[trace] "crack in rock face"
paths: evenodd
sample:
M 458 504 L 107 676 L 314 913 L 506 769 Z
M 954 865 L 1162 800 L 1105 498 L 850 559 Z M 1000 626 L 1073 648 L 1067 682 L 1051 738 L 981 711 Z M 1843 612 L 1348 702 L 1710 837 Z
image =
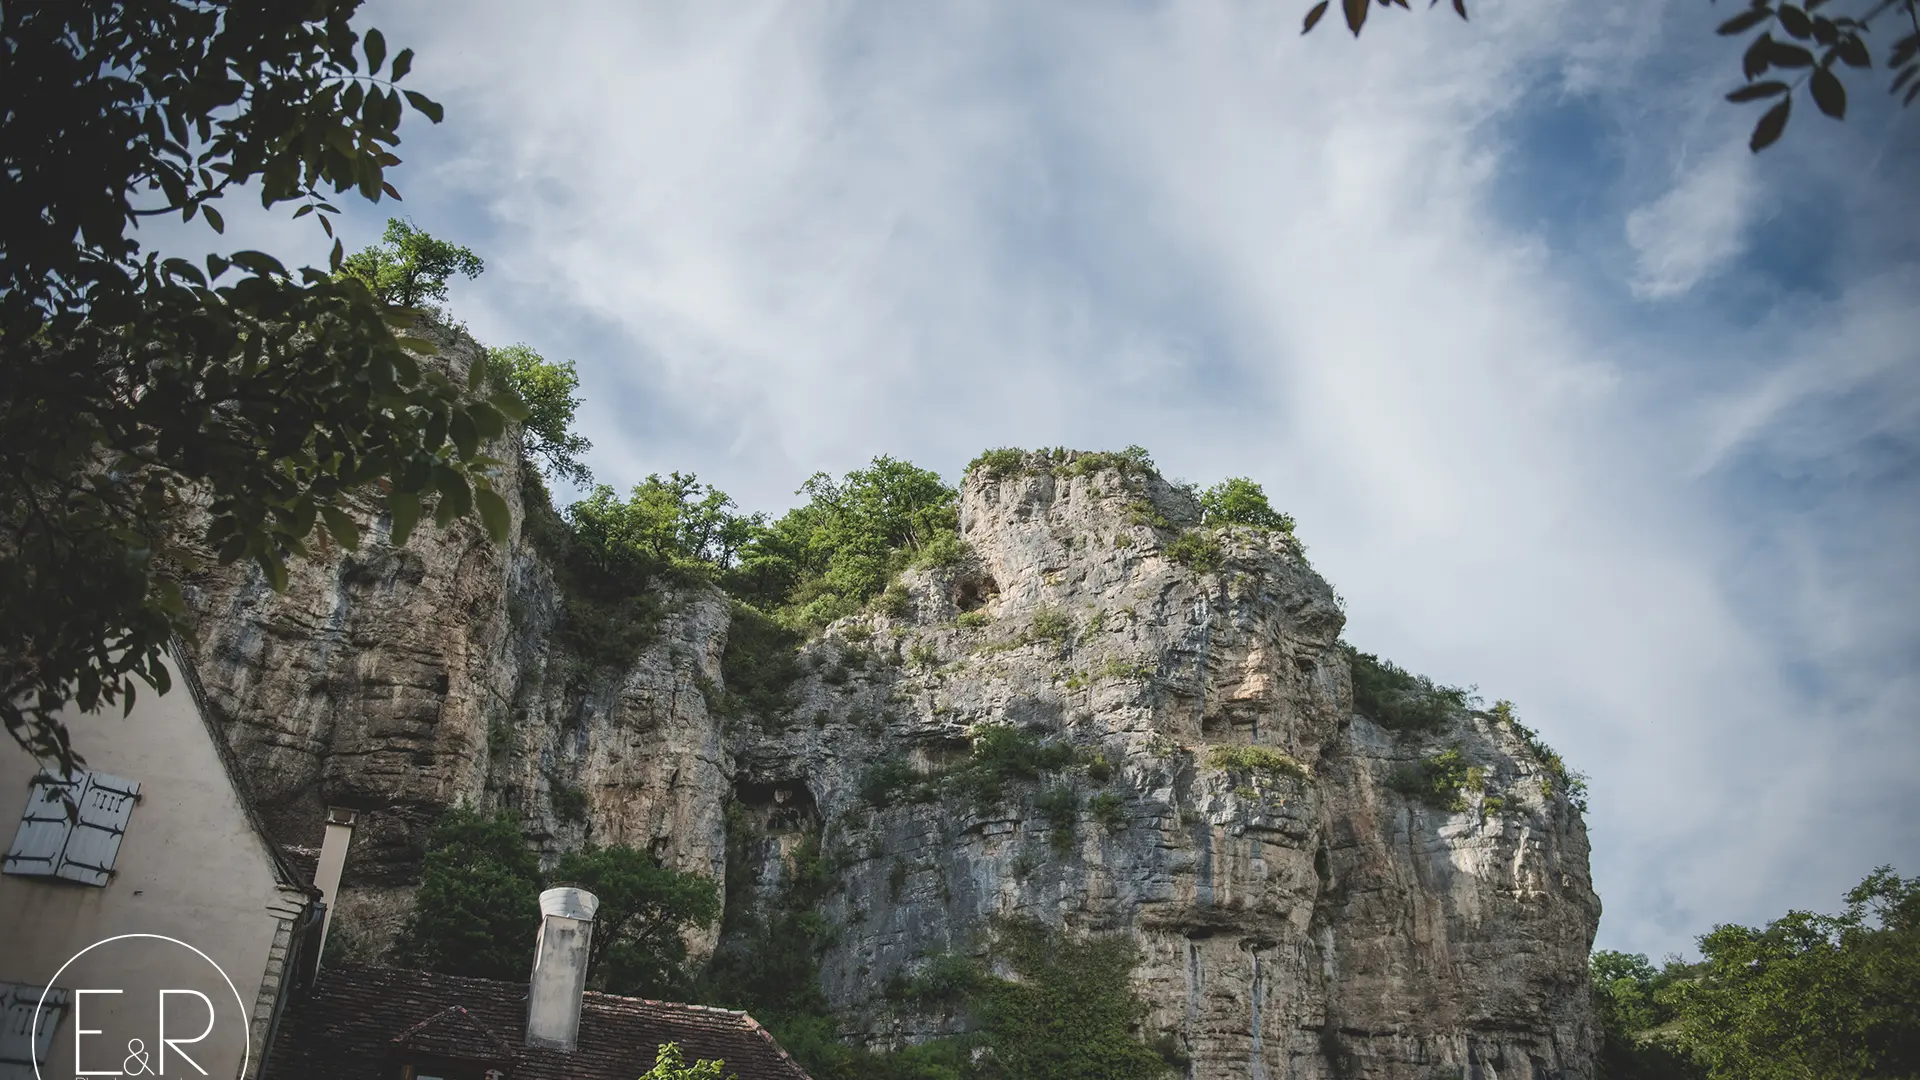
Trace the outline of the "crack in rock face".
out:
M 969 475 L 959 494 L 964 563 L 901 575 L 910 603 L 841 619 L 801 646 L 799 675 L 777 715 L 722 715 L 730 603 L 716 588 L 686 585 L 660 594 L 657 633 L 621 671 L 581 670 L 555 640 L 562 609 L 553 569 L 520 528 L 501 546 L 462 522 L 392 550 L 373 506 L 362 550 L 295 562 L 288 591 L 276 595 L 242 565 L 196 572 L 185 589 L 199 623 L 187 647 L 271 830 L 284 844 L 317 846 L 327 804 L 365 809 L 334 926 L 355 957 L 377 959 L 410 909 L 426 827 L 461 801 L 514 812 L 548 861 L 589 842 L 644 846 L 670 868 L 727 874 L 730 806 L 756 839 L 736 855 L 766 902 L 778 896 L 796 847 L 809 841 L 832 880 L 819 914 L 834 931 L 821 959 L 822 988 L 850 1036 L 881 1047 L 956 1031 L 957 1015 L 903 1012 L 882 990 L 943 953 L 981 954 L 993 919 L 1020 915 L 1079 934 L 1122 935 L 1141 951 L 1134 987 L 1150 1007 L 1139 1035 L 1180 1053 L 1192 1078 L 1590 1078 L 1596 1041 L 1586 964 L 1598 916 L 1584 824 L 1521 737 L 1489 715 L 1461 708 L 1430 729 L 1395 732 L 1356 712 L 1340 605 L 1289 535 L 1239 526 L 1208 531 L 1217 548 L 1203 570 L 1168 553 L 1201 516 L 1191 494 L 1151 475 L 1030 469 Z M 1408 794 L 1396 776 L 1451 749 L 1474 778 L 1450 810 Z M 515 432 L 489 453 L 516 461 Z M 713 930 L 691 942 L 698 956 L 716 947 Z M 454 341 L 448 363 L 473 363 Z

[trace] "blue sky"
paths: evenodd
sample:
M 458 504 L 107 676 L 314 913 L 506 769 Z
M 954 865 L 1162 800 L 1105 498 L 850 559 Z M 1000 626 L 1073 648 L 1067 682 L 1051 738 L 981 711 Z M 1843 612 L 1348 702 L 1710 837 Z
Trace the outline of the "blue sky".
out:
M 372 1 L 363 19 L 419 53 L 410 82 L 447 105 L 445 124 L 405 123 L 400 207 L 349 206 L 348 244 L 371 242 L 394 209 L 484 255 L 487 274 L 455 288 L 453 310 L 483 340 L 577 360 L 588 397 L 580 418 L 599 477 L 624 488 L 652 471 L 692 470 L 751 508 L 782 509 L 813 470 L 842 471 L 889 452 L 949 476 L 989 445 L 1149 446 L 1168 475 L 1203 482 L 1246 474 L 1296 517 L 1315 563 L 1349 602 L 1349 640 L 1437 678 L 1508 699 L 1592 780 L 1591 826 L 1604 947 L 1681 954 L 1714 922 L 1760 922 L 1795 906 L 1827 910 L 1877 863 L 1920 873 L 1920 304 L 1920 114 L 1891 107 L 1879 72 L 1852 81 L 1853 115 L 1844 125 L 1799 108 L 1782 144 L 1756 159 L 1744 147 L 1756 111 L 1719 100 L 1738 80 L 1738 46 L 1711 34 L 1731 10 L 1692 0 L 1487 0 L 1464 25 L 1445 11 L 1379 11 L 1358 43 L 1334 24 L 1300 37 L 1305 1 L 514 4 Z M 237 206 L 227 215 L 235 244 L 324 257 L 317 231 Z

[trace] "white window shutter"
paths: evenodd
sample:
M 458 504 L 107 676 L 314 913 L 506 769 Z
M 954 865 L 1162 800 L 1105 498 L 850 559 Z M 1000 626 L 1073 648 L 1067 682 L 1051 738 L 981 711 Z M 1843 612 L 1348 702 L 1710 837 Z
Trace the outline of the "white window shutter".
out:
M 79 805 L 79 817 L 68 838 L 57 877 L 102 887 L 108 883 L 122 839 L 140 790 L 137 782 L 98 772 L 90 772 Z
M 60 781 L 44 773 L 32 783 L 26 808 L 12 844 L 0 869 L 11 874 L 52 876 L 56 874 L 72 828 L 65 797 L 70 796 L 77 801 L 85 790 L 87 773 L 76 769 L 71 781 Z
M 11 1080 L 15 1077 L 33 1078 L 35 1062 L 44 1065 L 48 1060 L 53 1040 L 68 1005 L 68 990 L 59 987 L 47 988 L 43 1005 L 41 996 L 43 987 L 27 984 L 0 982 L 0 1080 Z M 36 1007 L 39 1015 L 35 1025 Z

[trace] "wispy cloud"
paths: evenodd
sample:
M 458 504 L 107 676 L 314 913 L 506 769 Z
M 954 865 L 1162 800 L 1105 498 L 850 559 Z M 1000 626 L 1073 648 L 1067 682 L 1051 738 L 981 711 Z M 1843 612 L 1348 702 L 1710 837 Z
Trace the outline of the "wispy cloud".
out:
M 1628 213 L 1625 224 L 1627 239 L 1638 257 L 1633 287 L 1636 296 L 1665 300 L 1686 293 L 1698 282 L 1728 265 L 1743 251 L 1746 231 L 1758 206 L 1759 190 L 1754 176 L 1755 160 L 1742 140 L 1729 140 L 1705 154 L 1701 161 L 1685 164 L 1672 187 L 1657 199 Z
M 627 485 L 649 471 L 691 467 L 750 506 L 781 507 L 804 476 L 893 452 L 952 474 L 984 445 L 1150 446 L 1176 476 L 1254 475 L 1299 519 L 1316 561 L 1350 601 L 1352 639 L 1418 669 L 1509 698 L 1594 779 L 1595 874 L 1607 903 L 1602 944 L 1664 952 L 1720 920 L 1761 920 L 1790 906 L 1828 906 L 1870 866 L 1920 853 L 1920 747 L 1910 715 L 1920 650 L 1915 295 L 1920 230 L 1895 213 L 1920 164 L 1887 142 L 1884 110 L 1838 125 L 1805 124 L 1756 163 L 1742 145 L 1748 117 L 1717 101 L 1723 66 L 1706 5 L 1486 2 L 1468 25 L 1441 14 L 1382 17 L 1358 43 L 1324 30 L 1300 39 L 1296 4 L 1248 0 L 1065 4 L 470 5 L 456 20 L 426 2 L 368 12 L 392 37 L 420 49 L 415 78 L 449 105 L 442 128 L 409 134 L 405 208 L 487 255 L 489 272 L 455 301 L 480 337 L 577 357 L 590 392 L 584 420 L 603 477 Z M 1558 109 L 1580 117 L 1572 145 L 1593 162 L 1550 200 L 1526 188 Z

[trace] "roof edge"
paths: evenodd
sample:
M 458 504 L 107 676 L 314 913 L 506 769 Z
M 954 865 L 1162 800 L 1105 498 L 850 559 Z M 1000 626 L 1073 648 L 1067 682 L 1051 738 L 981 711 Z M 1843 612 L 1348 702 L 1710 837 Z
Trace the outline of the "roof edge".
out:
M 295 873 L 278 844 L 268 831 L 242 775 L 239 760 L 230 743 L 223 728 L 214 718 L 215 712 L 181 638 L 175 634 L 170 636 L 167 650 L 194 704 L 196 714 L 207 732 L 229 782 L 253 832 L 263 845 L 276 877 L 282 886 L 294 888 L 313 900 L 323 896 L 318 888 Z

